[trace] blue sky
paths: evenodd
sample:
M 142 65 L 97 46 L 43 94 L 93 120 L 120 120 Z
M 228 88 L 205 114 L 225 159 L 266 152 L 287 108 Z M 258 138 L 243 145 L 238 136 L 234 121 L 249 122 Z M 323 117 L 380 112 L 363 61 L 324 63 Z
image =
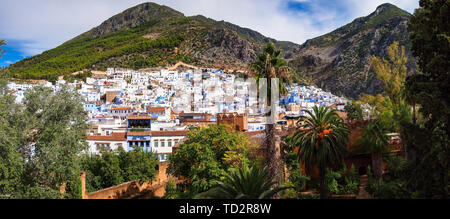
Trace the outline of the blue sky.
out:
M 329 32 L 352 21 L 356 18 L 366 16 L 375 10 L 380 4 L 389 2 L 411 13 L 419 6 L 418 0 L 154 0 L 154 2 L 172 7 L 188 16 L 200 14 L 216 20 L 223 20 L 258 31 L 264 35 L 279 40 L 286 40 L 300 44 L 307 40 Z M 2 7 L 0 7 L 0 39 L 6 40 L 8 45 L 3 48 L 7 51 L 0 60 L 0 67 L 6 66 L 23 58 L 39 54 L 46 50 L 53 48 L 78 35 L 89 30 L 114 15 L 119 13 L 128 8 L 147 1 L 142 0 L 40 0 L 2 0 Z

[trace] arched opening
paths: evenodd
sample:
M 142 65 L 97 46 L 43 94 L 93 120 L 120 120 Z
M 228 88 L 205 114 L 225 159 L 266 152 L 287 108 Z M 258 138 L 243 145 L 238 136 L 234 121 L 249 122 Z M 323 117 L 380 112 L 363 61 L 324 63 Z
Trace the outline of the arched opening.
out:
M 367 173 L 367 167 L 366 166 L 362 166 L 358 168 L 360 169 L 358 171 L 359 175 L 366 175 Z

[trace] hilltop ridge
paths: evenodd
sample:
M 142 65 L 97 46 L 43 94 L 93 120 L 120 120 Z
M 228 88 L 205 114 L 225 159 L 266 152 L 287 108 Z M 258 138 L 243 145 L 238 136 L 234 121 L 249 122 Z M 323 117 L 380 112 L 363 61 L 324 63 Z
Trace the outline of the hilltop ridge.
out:
M 411 45 L 407 29 L 407 25 L 411 15 L 407 12 L 391 4 L 387 3 L 379 6 L 374 12 L 367 16 L 358 18 L 348 24 L 329 33 L 307 41 L 294 51 L 295 55 L 290 62 L 290 66 L 294 68 L 299 74 L 309 77 L 320 87 L 324 89 L 340 95 L 344 95 L 348 97 L 357 98 L 364 93 L 372 94 L 381 93 L 383 90 L 383 84 L 376 78 L 376 74 L 370 69 L 370 60 L 371 56 L 386 57 L 386 53 L 387 47 L 397 40 L 401 46 L 405 46 L 408 59 L 408 70 L 411 75 L 415 68 L 415 61 L 410 50 Z
M 187 17 L 182 13 L 168 7 L 154 3 L 143 3 L 122 12 L 103 22 L 98 26 L 74 38 L 55 48 L 18 62 L 3 70 L 11 77 L 33 79 L 47 79 L 51 77 L 70 74 L 84 69 L 103 70 L 109 67 L 118 67 L 136 69 L 171 66 L 179 62 L 205 67 L 229 69 L 246 69 L 266 43 L 272 42 L 283 51 L 283 57 L 296 72 L 297 78 L 309 79 L 325 90 L 341 95 L 357 98 L 363 93 L 373 94 L 382 92 L 383 85 L 370 69 L 369 62 L 371 56 L 385 57 L 387 47 L 395 41 L 406 47 L 408 58 L 408 69 L 411 73 L 415 68 L 415 62 L 410 51 L 410 43 L 408 38 L 407 25 L 410 14 L 391 4 L 382 4 L 370 15 L 356 19 L 350 23 L 327 34 L 308 40 L 302 45 L 284 41 L 278 41 L 265 36 L 258 32 L 224 21 L 217 21 L 200 15 Z

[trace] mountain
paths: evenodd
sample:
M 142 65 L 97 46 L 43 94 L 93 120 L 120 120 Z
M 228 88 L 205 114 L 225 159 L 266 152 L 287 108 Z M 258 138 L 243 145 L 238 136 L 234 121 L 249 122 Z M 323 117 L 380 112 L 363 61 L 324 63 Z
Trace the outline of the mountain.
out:
M 378 7 L 375 12 L 366 17 L 357 18 L 352 22 L 328 34 L 306 41 L 303 45 L 271 39 L 253 30 L 222 21 L 216 21 L 200 15 L 188 17 L 179 12 L 168 7 L 152 3 L 145 3 L 129 9 L 105 21 L 97 27 L 74 38 L 55 48 L 33 57 L 22 60 L 3 70 L 14 78 L 47 79 L 54 75 L 65 75 L 85 69 L 104 70 L 108 67 L 121 67 L 137 69 L 172 65 L 179 61 L 186 63 L 204 67 L 244 70 L 266 43 L 273 42 L 281 49 L 290 66 L 296 71 L 297 78 L 309 79 L 320 87 L 336 94 L 357 98 L 364 93 L 374 94 L 382 92 L 383 85 L 376 77 L 375 73 L 370 70 L 369 61 L 371 56 L 386 57 L 386 48 L 395 41 L 405 46 L 408 57 L 408 70 L 412 73 L 415 69 L 415 61 L 412 56 L 408 37 L 407 24 L 411 15 L 391 4 L 384 4 Z
M 299 74 L 311 78 L 319 87 L 337 94 L 344 95 L 348 97 L 357 98 L 363 93 L 374 94 L 383 92 L 383 83 L 376 78 L 376 74 L 370 70 L 370 66 L 369 61 L 371 56 L 386 57 L 386 53 L 387 47 L 397 40 L 401 46 L 405 46 L 406 53 L 408 57 L 408 70 L 411 74 L 415 69 L 415 60 L 412 55 L 410 42 L 408 37 L 407 24 L 411 15 L 407 12 L 402 10 L 391 4 L 383 4 L 378 7 L 375 12 L 366 17 L 357 18 L 352 22 L 332 32 L 316 38 L 307 41 L 294 51 L 295 55 L 290 61 L 290 66 L 296 70 Z
M 268 42 L 273 42 L 279 47 L 284 49 L 286 55 L 292 54 L 292 49 L 299 45 L 289 42 L 280 42 L 262 35 L 255 31 L 222 21 L 217 21 L 201 16 L 186 17 L 181 13 L 170 8 L 153 3 L 145 3 L 134 7 L 114 16 L 91 30 L 55 48 L 33 57 L 22 60 L 10 66 L 6 70 L 10 76 L 18 78 L 37 79 L 46 79 L 54 75 L 63 75 L 86 69 L 104 70 L 108 67 L 122 67 L 136 69 L 172 65 L 179 61 L 191 64 L 207 67 L 245 69 L 248 63 L 255 59 L 255 52 L 260 50 Z

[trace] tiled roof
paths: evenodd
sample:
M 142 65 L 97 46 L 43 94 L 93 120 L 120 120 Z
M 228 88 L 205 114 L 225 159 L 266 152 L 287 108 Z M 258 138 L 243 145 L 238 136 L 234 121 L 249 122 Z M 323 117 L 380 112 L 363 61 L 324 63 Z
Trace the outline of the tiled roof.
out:
M 128 120 L 155 120 L 158 118 L 153 118 L 147 115 L 145 116 L 130 116 L 129 115 Z
M 213 115 L 206 113 L 187 113 L 183 112 L 179 115 L 182 117 L 191 116 L 213 116 Z
M 206 118 L 202 119 L 182 119 L 182 123 L 189 122 L 214 122 L 216 121 L 211 121 Z
M 151 133 L 153 132 L 149 131 L 145 131 L 143 132 L 128 132 L 128 134 L 126 135 L 131 136 L 151 136 Z
M 88 136 L 88 140 L 95 141 L 126 141 L 126 137 L 127 133 L 112 133 L 112 135 L 110 136 Z
M 151 112 L 157 112 L 164 111 L 167 109 L 164 107 L 154 107 L 150 108 L 146 111 Z
M 124 110 L 131 110 L 131 107 L 123 107 L 121 108 L 112 108 L 111 110 L 119 111 Z
M 189 131 L 187 130 L 183 130 L 181 131 L 153 131 L 152 130 L 151 135 L 156 137 L 161 136 L 186 136 Z
M 128 136 L 152 136 L 156 137 L 171 136 L 186 136 L 188 132 L 188 130 L 183 130 L 181 131 L 154 131 L 136 132 L 128 132 Z

